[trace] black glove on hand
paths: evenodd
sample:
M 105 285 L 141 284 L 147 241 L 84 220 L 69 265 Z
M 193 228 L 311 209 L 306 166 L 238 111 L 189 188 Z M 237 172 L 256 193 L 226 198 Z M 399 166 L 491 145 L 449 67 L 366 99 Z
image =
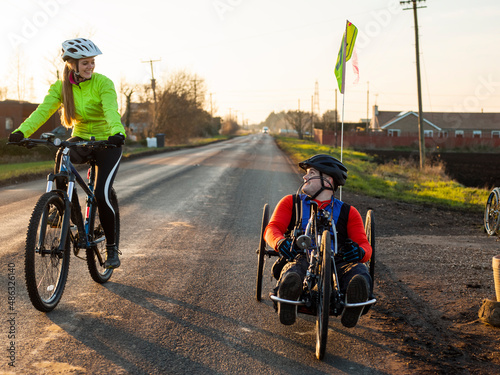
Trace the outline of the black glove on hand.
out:
M 24 134 L 20 131 L 13 131 L 9 136 L 8 140 L 9 142 L 18 143 L 24 139 Z
M 122 134 L 118 133 L 116 134 L 108 137 L 108 142 L 111 144 L 118 146 L 120 146 L 124 144 L 125 138 Z
M 347 239 L 344 245 L 340 254 L 340 255 L 345 262 L 353 263 L 356 262 L 360 262 L 363 258 L 365 254 L 365 251 L 356 243 L 349 239 Z
M 290 238 L 286 238 L 279 241 L 277 246 L 278 250 L 278 252 L 288 260 L 290 260 L 294 259 L 296 255 L 298 255 L 297 251 L 293 248 L 292 244 L 292 240 Z

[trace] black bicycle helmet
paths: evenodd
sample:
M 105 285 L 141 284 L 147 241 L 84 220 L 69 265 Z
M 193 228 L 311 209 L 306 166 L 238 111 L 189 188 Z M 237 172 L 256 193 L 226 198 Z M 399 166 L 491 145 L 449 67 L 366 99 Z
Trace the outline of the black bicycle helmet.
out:
M 329 155 L 325 154 L 318 154 L 306 160 L 299 163 L 300 167 L 305 170 L 311 167 L 333 178 L 333 180 L 335 183 L 336 187 L 341 186 L 345 184 L 347 177 L 347 168 L 337 159 Z

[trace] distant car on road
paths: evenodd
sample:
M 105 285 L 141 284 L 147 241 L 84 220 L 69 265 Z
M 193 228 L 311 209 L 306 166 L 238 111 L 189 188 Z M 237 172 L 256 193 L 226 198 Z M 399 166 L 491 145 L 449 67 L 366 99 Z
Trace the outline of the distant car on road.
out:
M 267 134 L 269 133 L 269 128 L 267 127 L 263 127 L 262 129 L 262 133 Z

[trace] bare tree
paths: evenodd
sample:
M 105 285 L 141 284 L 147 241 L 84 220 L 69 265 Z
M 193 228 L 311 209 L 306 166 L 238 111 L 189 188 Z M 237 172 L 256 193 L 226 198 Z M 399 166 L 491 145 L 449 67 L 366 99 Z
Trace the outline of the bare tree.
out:
M 124 117 L 125 119 L 125 129 L 128 130 L 130 129 L 131 111 L 131 97 L 134 91 L 134 88 L 123 88 L 123 85 L 121 93 L 125 96 L 126 100 Z
M 22 101 L 27 100 L 29 90 L 28 86 L 30 79 L 26 72 L 25 60 L 23 52 L 21 49 L 18 49 L 15 55 L 14 61 L 11 63 L 8 76 L 8 82 L 9 92 L 14 92 L 17 97 L 17 100 Z
M 287 120 L 290 124 L 292 128 L 296 131 L 299 139 L 303 139 L 304 133 L 309 125 L 310 128 L 311 121 L 311 117 L 309 113 L 309 115 L 305 112 L 298 110 L 296 111 L 288 111 L 286 115 Z
M 166 85 L 161 89 L 158 96 L 156 126 L 155 132 L 165 133 L 170 141 L 185 141 L 191 137 L 204 136 L 213 132 L 214 123 L 209 113 L 204 109 L 206 92 L 206 85 L 204 80 L 196 75 L 191 74 L 183 70 L 174 73 L 168 77 Z
M 220 133 L 224 135 L 234 135 L 239 130 L 239 126 L 235 120 L 231 118 L 227 118 L 222 124 L 221 128 Z

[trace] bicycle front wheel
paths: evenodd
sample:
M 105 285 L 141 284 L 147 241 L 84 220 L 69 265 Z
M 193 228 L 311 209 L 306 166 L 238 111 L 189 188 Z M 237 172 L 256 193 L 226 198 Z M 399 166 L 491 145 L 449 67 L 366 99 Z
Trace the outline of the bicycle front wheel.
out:
M 330 232 L 326 230 L 323 232 L 320 251 L 322 256 L 322 260 L 319 268 L 318 291 L 318 301 L 316 323 L 316 355 L 317 359 L 322 360 L 324 356 L 326 348 L 328 331 L 330 302 L 332 277 L 331 240 Z
M 34 307 L 43 312 L 49 312 L 57 306 L 63 294 L 67 278 L 70 258 L 70 237 L 67 233 L 65 247 L 61 250 L 59 249 L 63 235 L 63 221 L 65 210 L 64 201 L 58 193 L 51 191 L 41 196 L 34 208 L 28 228 L 25 252 L 25 276 L 28 295 Z
M 499 228 L 500 222 L 500 189 L 495 187 L 491 192 L 488 198 L 485 209 L 484 218 L 484 228 L 488 235 L 493 235 L 497 233 Z
M 257 274 L 256 285 L 256 297 L 257 301 L 261 301 L 262 286 L 264 265 L 265 263 L 265 259 L 266 243 L 264 239 L 264 232 L 269 220 L 269 207 L 266 202 L 263 209 L 263 214 L 261 224 L 261 229 L 260 233 L 259 246 L 257 250 L 258 258 Z
M 370 260 L 365 264 L 368 266 L 370 275 L 372 280 L 371 292 L 372 294 L 375 282 L 375 264 L 376 258 L 375 235 L 375 224 L 372 210 L 368 210 L 366 215 L 365 226 L 366 235 L 369 242 L 372 248 L 372 254 Z
M 113 273 L 113 269 L 108 269 L 104 267 L 104 264 L 107 256 L 106 249 L 106 240 L 96 204 L 92 205 L 91 222 L 91 226 L 90 241 L 95 245 L 86 250 L 87 265 L 92 279 L 96 282 L 102 284 L 108 281 L 111 277 Z M 115 241 L 117 246 L 119 245 L 120 227 L 120 219 L 117 195 L 113 187 L 110 192 L 110 201 L 115 211 Z

